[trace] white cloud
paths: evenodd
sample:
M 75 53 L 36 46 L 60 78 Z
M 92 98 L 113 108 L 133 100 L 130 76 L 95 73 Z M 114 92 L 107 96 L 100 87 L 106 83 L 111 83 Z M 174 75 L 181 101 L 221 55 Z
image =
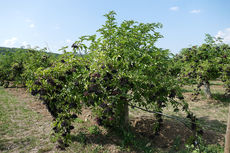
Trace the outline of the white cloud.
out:
M 69 39 L 68 38 L 65 42 L 69 44 L 73 41 Z
M 218 31 L 217 35 L 216 36 L 216 37 L 220 37 L 223 38 L 223 42 L 226 43 L 230 44 L 230 28 L 226 28 L 226 29 Z
M 174 6 L 169 9 L 172 11 L 178 11 L 179 9 L 179 7 L 178 6 Z
M 190 13 L 194 14 L 198 14 L 202 11 L 201 10 L 195 9 L 193 10 L 191 10 Z
M 17 44 L 18 38 L 14 37 L 11 38 L 6 40 L 5 40 L 3 44 L 5 47 L 13 47 L 15 44 L 16 42 Z
M 20 42 L 20 47 L 26 49 L 30 49 L 31 47 L 31 45 L 26 41 L 22 41 L 24 42 Z
M 35 24 L 32 22 L 34 21 L 28 18 L 24 21 L 27 23 L 28 23 L 29 28 L 35 28 Z
M 28 26 L 31 28 L 34 28 L 35 26 L 36 25 L 32 23 Z
M 26 41 L 22 41 L 24 42 L 21 42 L 22 47 L 23 46 L 27 46 L 29 43 Z

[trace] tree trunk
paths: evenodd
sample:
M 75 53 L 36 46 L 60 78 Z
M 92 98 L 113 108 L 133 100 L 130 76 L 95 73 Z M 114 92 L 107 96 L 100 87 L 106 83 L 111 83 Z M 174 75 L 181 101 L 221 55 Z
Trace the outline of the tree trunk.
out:
M 126 101 L 123 108 L 123 116 L 124 114 L 123 118 L 124 116 L 123 121 L 123 127 L 126 128 L 129 126 L 129 113 L 128 102 Z
M 204 84 L 204 90 L 205 96 L 208 98 L 206 99 L 210 99 L 212 97 L 210 88 L 210 84 L 209 81 L 205 81 Z
M 229 104 L 229 109 L 228 120 L 226 132 L 225 139 L 225 148 L 224 153 L 230 153 L 230 106 Z

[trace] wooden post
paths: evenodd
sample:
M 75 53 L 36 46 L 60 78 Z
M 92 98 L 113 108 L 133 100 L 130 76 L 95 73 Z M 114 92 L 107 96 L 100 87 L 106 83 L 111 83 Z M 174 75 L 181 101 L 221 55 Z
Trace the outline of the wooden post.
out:
M 224 153 L 230 153 L 230 103 L 229 106 L 229 110 L 228 119 L 226 132 L 225 139 L 225 146 Z

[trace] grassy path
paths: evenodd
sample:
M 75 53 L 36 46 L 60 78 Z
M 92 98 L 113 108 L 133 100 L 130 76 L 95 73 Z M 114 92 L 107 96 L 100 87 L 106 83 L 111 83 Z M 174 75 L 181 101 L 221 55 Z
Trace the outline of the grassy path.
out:
M 27 107 L 29 102 L 28 98 L 24 98 L 24 100 L 17 98 L 10 94 L 4 89 L 0 86 L 0 152 L 42 152 L 51 151 L 53 148 L 53 144 L 49 141 L 50 127 L 50 121 L 49 123 L 50 118 L 44 118 L 43 114 L 41 114 Z

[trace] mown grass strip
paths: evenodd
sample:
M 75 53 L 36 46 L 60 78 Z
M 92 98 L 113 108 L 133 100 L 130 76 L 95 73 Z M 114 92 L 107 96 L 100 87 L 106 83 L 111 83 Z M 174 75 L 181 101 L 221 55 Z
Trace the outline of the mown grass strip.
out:
M 27 107 L 25 102 L 19 100 L 1 87 L 0 88 L 0 152 L 30 152 L 34 149 L 38 147 L 40 148 L 40 146 L 38 145 L 44 146 L 44 142 L 42 141 L 46 141 L 49 140 L 48 133 L 46 135 L 39 133 L 38 129 L 39 129 L 37 122 L 43 117 L 41 115 L 31 110 Z M 40 125 L 42 124 L 41 122 Z

